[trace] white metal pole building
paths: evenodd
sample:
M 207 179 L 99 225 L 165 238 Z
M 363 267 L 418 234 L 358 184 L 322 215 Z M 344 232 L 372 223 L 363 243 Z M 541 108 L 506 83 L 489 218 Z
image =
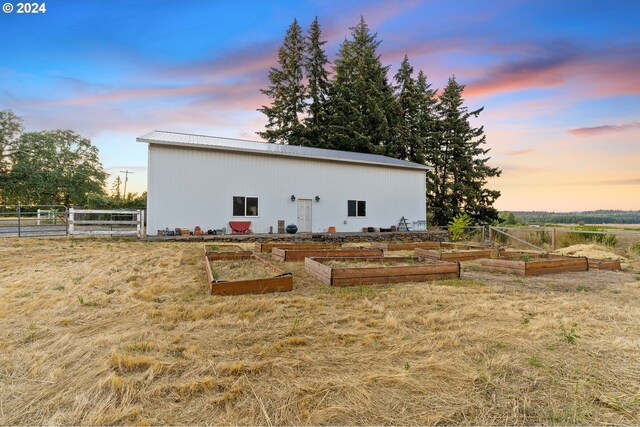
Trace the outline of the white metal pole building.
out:
M 147 221 L 149 234 L 155 234 L 157 230 L 200 227 L 204 230 L 225 228 L 229 231 L 229 221 L 250 221 L 253 233 L 265 233 L 277 229 L 278 220 L 284 220 L 286 224 L 296 224 L 300 232 L 323 232 L 332 226 L 338 231 L 362 231 L 363 227 L 389 228 L 404 217 L 410 221 L 426 221 L 426 166 L 378 155 L 358 153 L 171 132 L 154 131 L 136 139 L 148 144 L 148 190 Z

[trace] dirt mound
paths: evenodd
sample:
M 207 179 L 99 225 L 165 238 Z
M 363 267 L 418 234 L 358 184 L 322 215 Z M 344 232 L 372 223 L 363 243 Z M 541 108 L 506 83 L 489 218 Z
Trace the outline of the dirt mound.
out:
M 592 244 L 579 244 L 567 247 L 556 250 L 555 253 L 563 255 L 580 256 L 597 259 L 617 259 L 624 260 L 624 257 L 613 252 L 608 247 Z

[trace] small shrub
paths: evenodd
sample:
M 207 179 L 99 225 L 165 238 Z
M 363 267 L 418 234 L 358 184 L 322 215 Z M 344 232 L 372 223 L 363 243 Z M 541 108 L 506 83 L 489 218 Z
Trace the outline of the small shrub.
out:
M 636 242 L 630 246 L 630 251 L 635 254 L 640 255 L 640 242 Z
M 521 323 L 525 325 L 530 323 L 531 317 L 527 315 L 522 315 L 521 319 Z
M 471 225 L 473 219 L 469 215 L 465 214 L 461 214 L 457 216 L 452 220 L 448 223 L 449 229 L 450 238 L 454 241 L 458 241 L 463 239 L 465 235 L 465 228 Z
M 405 362 L 404 365 L 404 369 L 408 371 L 410 369 L 410 365 L 409 362 Z
M 577 291 L 580 292 L 587 292 L 591 290 L 591 287 L 587 285 L 578 285 L 576 288 Z

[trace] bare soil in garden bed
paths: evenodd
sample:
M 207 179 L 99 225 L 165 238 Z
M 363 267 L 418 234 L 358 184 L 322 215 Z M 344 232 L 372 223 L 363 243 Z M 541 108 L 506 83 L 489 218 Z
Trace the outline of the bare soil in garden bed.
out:
M 220 245 L 207 244 L 206 246 L 205 244 L 205 251 L 208 252 L 234 252 L 245 251 L 248 249 L 242 249 L 240 246 L 236 245 L 224 245 L 220 244 Z
M 254 259 L 242 259 L 238 260 L 209 260 L 213 278 L 218 281 L 234 281 L 252 279 L 263 279 L 273 277 L 280 273 L 264 262 Z
M 424 265 L 433 264 L 433 262 L 425 259 L 408 259 L 401 261 L 390 261 L 383 258 L 381 262 L 377 262 L 372 260 L 368 261 L 355 261 L 349 260 L 345 261 L 341 260 L 330 260 L 324 261 L 320 258 L 318 260 L 323 264 L 333 268 L 357 268 L 380 267 L 396 267 L 405 266 Z

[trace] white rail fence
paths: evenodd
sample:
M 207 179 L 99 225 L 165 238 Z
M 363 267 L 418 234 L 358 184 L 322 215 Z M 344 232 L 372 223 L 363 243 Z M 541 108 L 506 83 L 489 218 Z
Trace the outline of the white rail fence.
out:
M 132 236 L 143 237 L 145 234 L 145 210 L 92 210 L 78 209 L 70 208 L 68 214 L 68 233 L 71 235 L 103 235 Z

